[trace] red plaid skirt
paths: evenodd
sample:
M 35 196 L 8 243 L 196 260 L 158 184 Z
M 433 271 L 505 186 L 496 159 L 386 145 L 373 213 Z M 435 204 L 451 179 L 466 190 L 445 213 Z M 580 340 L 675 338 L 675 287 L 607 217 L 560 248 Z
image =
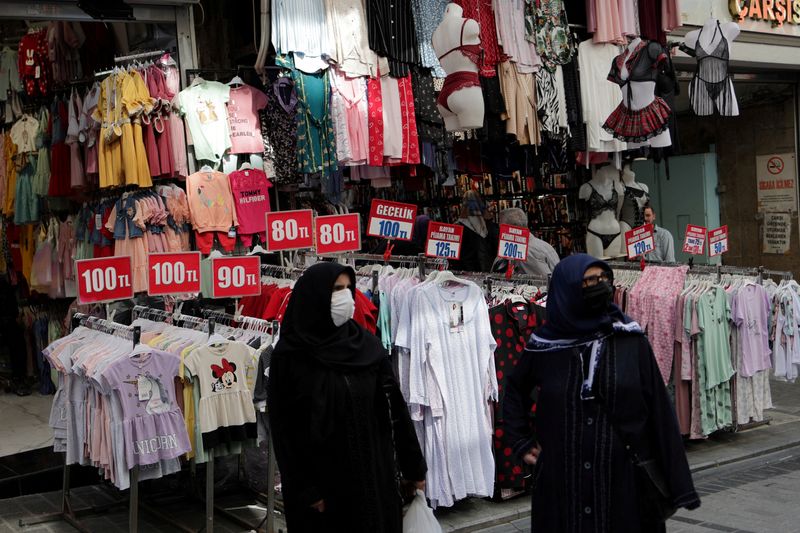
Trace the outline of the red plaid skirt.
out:
M 607 131 L 617 139 L 628 142 L 643 142 L 656 136 L 668 129 L 668 121 L 671 111 L 669 105 L 660 97 L 656 96 L 651 104 L 642 109 L 634 111 L 626 107 L 624 103 L 620 103 L 607 119 L 603 127 Z

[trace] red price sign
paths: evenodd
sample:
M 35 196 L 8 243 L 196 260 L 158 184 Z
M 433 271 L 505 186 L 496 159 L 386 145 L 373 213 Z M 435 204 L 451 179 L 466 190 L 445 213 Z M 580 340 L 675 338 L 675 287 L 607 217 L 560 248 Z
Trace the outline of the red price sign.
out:
M 132 258 L 128 256 L 116 256 L 112 257 L 80 260 L 76 260 L 76 268 L 78 284 L 78 299 L 81 304 L 99 303 L 132 298 L 134 294 L 132 282 Z
M 431 257 L 439 257 L 457 260 L 460 258 L 460 249 L 463 237 L 463 233 L 464 227 L 460 225 L 454 225 L 431 221 L 429 225 L 426 247 L 426 256 Z
M 212 298 L 255 296 L 260 295 L 261 291 L 260 276 L 260 258 L 256 256 L 242 256 L 240 257 L 218 257 L 212 258 Z
M 652 224 L 647 224 L 634 229 L 625 233 L 627 252 L 628 258 L 635 258 L 654 251 L 654 229 Z
M 506 224 L 501 224 L 499 230 L 499 239 L 498 258 L 512 260 L 526 260 L 528 252 L 528 244 L 530 236 L 530 230 L 527 228 L 514 226 Z
M 367 235 L 382 238 L 411 241 L 413 232 L 413 227 L 417 211 L 417 205 L 373 199 L 368 224 Z
M 709 255 L 712 257 L 728 252 L 728 230 L 727 225 L 722 226 L 722 227 L 709 231 Z
M 342 253 L 361 250 L 360 215 L 357 213 L 340 215 L 320 216 L 315 219 L 315 232 L 317 253 L 321 255 Z
M 181 253 L 153 253 L 148 256 L 148 295 L 155 296 L 199 293 L 201 289 L 200 280 L 200 252 L 183 252 Z
M 309 210 L 284 211 L 270 212 L 266 213 L 266 250 L 275 251 L 305 249 L 313 247 L 313 212 Z
M 707 232 L 707 228 L 689 224 L 687 226 L 683 248 L 683 252 L 695 255 L 704 255 L 705 251 L 705 244 Z

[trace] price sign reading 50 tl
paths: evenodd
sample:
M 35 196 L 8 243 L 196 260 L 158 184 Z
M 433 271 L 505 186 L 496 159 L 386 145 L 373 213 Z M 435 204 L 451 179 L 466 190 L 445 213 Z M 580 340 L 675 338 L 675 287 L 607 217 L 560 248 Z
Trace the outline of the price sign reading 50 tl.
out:
M 722 226 L 722 227 L 709 231 L 709 255 L 712 257 L 728 252 L 728 230 L 727 225 Z
M 651 252 L 655 249 L 654 243 L 653 224 L 646 224 L 646 225 L 633 229 L 625 233 L 627 252 L 628 258 L 635 258 Z
M 499 247 L 497 257 L 502 259 L 517 260 L 526 260 L 528 252 L 528 244 L 530 236 L 530 230 L 527 228 L 514 226 L 506 224 L 501 224 L 499 230 Z
M 185 294 L 200 293 L 200 252 L 182 252 L 180 253 L 153 253 L 148 256 L 148 273 L 149 279 L 148 294 L 152 296 Z
M 375 237 L 408 241 L 412 240 L 413 226 L 417 211 L 417 205 L 373 199 L 368 224 L 367 235 Z
M 361 250 L 360 216 L 357 212 L 352 214 L 322 216 L 315 218 L 315 227 L 316 247 L 318 255 L 335 254 Z
M 132 282 L 132 259 L 128 256 L 102 258 L 81 260 L 76 260 L 76 269 L 78 284 L 78 299 L 81 304 L 99 303 L 132 298 L 134 294 Z
M 271 251 L 293 250 L 312 248 L 313 244 L 313 212 L 309 210 L 281 211 L 266 213 L 266 250 Z
M 224 257 L 212 258 L 212 296 L 216 298 L 254 296 L 260 295 L 261 291 L 260 276 L 260 258 L 256 256 L 243 256 L 241 257 Z
M 439 257 L 457 260 L 460 258 L 460 249 L 463 236 L 464 227 L 460 225 L 454 225 L 431 221 L 429 225 L 426 247 L 426 256 L 431 257 Z

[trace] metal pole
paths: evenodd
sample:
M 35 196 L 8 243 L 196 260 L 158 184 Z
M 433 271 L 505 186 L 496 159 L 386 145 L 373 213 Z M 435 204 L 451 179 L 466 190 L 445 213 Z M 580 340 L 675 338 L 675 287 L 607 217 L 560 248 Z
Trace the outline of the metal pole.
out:
M 268 480 L 267 503 L 267 512 L 266 533 L 274 533 L 274 527 L 275 491 L 275 479 L 276 463 L 274 449 L 271 433 L 268 439 Z
M 205 533 L 213 533 L 214 527 L 214 466 L 213 449 L 211 449 L 206 452 L 210 455 L 206 464 L 206 518 Z
M 130 473 L 130 489 L 129 512 L 129 533 L 135 533 L 138 531 L 138 496 L 139 466 L 135 464 Z

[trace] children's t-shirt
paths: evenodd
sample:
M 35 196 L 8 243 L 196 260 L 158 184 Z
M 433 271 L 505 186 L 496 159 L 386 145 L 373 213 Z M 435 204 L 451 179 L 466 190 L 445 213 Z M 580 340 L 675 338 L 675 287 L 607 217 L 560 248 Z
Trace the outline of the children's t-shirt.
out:
M 231 88 L 227 107 L 231 136 L 231 153 L 235 154 L 250 153 L 264 153 L 264 146 L 259 118 L 257 112 L 267 106 L 267 97 L 262 91 L 247 85 Z
M 226 105 L 229 100 L 230 86 L 217 82 L 203 81 L 180 92 L 176 98 L 176 106 L 185 117 L 195 149 L 197 159 L 217 162 L 221 160 L 226 150 L 231 147 L 230 134 Z
M 186 182 L 186 188 L 190 214 L 192 224 L 197 231 L 201 233 L 211 231 L 227 232 L 231 227 L 238 226 L 238 221 L 235 209 L 229 181 L 225 174 L 215 171 L 199 171 L 187 177 Z
M 262 170 L 254 169 L 234 171 L 228 175 L 237 215 L 237 219 L 239 223 L 238 232 L 241 235 L 261 234 L 264 241 L 266 226 L 265 213 L 270 211 L 269 194 L 269 188 L 273 186 Z
M 10 136 L 12 140 L 17 147 L 17 153 L 25 153 L 37 151 L 36 140 L 39 124 L 38 120 L 28 115 L 26 115 L 16 122 L 10 129 Z

